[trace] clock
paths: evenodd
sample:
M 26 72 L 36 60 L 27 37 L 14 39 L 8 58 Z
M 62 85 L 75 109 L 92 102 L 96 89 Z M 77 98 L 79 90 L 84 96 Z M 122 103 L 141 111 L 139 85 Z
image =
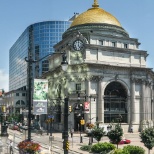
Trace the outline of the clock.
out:
M 79 51 L 81 51 L 83 49 L 84 45 L 85 44 L 81 41 L 83 40 L 78 40 L 80 39 L 76 40 L 73 42 L 73 46 L 74 50 Z

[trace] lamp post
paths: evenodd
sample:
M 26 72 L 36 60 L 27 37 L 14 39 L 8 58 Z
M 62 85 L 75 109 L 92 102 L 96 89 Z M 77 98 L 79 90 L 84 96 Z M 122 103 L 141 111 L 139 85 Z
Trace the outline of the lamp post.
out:
M 64 154 L 68 154 L 69 147 L 68 136 L 68 99 L 69 98 L 65 97 L 64 102 L 64 126 L 63 137 L 64 139 L 63 144 L 64 150 Z
M 83 142 L 81 134 L 82 129 L 82 125 L 84 125 L 83 122 L 82 112 L 83 110 L 83 104 L 80 103 L 80 98 L 81 100 L 80 95 L 80 93 L 78 91 L 78 95 L 77 104 L 79 105 L 80 115 L 81 116 L 80 123 L 80 143 L 84 143 Z
M 35 63 L 36 63 L 54 54 L 62 54 L 62 63 L 61 61 L 62 69 L 65 71 L 67 69 L 68 63 L 66 59 L 67 59 L 66 53 L 64 52 L 61 52 L 57 53 L 53 53 L 46 56 L 38 60 L 33 60 L 32 55 L 31 57 L 30 53 L 28 58 L 26 57 L 25 56 L 25 60 L 28 64 L 28 73 L 29 77 L 28 79 L 29 83 L 29 87 L 28 92 L 29 96 L 28 101 L 29 99 L 28 108 L 28 140 L 31 141 L 31 113 L 32 99 L 31 94 L 32 96 L 32 90 L 31 92 L 32 88 L 31 86 L 32 76 L 31 78 L 32 64 Z

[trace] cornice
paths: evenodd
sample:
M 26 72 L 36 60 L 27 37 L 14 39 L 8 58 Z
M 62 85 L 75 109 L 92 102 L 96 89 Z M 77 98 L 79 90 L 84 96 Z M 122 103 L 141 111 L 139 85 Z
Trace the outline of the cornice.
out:
M 105 46 L 92 44 L 85 44 L 85 48 L 87 49 L 91 49 L 100 50 L 111 52 L 117 52 L 131 54 L 136 54 L 145 55 L 147 57 L 148 56 L 147 51 L 143 50 L 139 50 L 129 49 L 122 48 L 114 47 Z
M 130 79 L 132 83 L 138 83 L 143 84 L 149 86 L 151 86 L 153 82 L 151 81 L 153 80 L 142 78 L 131 77 Z
M 93 75 L 87 75 L 86 78 L 86 80 L 91 81 L 102 81 L 104 77 L 105 76 Z
M 98 24 L 94 23 L 92 24 L 85 24 L 79 25 L 72 27 L 71 27 L 68 29 L 66 31 L 63 35 L 63 38 L 67 37 L 69 34 L 75 31 L 82 31 L 97 30 L 104 30 L 115 31 L 122 34 L 123 35 L 127 37 L 129 37 L 128 33 L 121 27 L 113 25 L 107 24 Z

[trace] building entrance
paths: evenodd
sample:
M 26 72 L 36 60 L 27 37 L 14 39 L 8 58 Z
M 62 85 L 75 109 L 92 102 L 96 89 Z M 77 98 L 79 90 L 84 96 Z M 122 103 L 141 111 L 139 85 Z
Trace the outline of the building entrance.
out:
M 123 123 L 127 123 L 128 121 L 127 116 L 128 118 L 127 105 L 127 93 L 125 88 L 121 83 L 114 81 L 107 85 L 107 86 L 104 93 L 104 123 L 118 122 Z
M 77 113 L 75 113 L 74 116 L 74 131 L 83 131 L 83 129 L 81 125 L 80 124 L 80 120 L 84 117 L 82 116 Z

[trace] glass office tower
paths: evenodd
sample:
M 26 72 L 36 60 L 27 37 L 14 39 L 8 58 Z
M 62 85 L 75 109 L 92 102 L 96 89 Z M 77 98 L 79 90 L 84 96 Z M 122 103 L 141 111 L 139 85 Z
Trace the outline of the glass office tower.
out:
M 32 58 L 36 60 L 41 58 L 49 54 L 54 52 L 53 46 L 57 43 L 62 39 L 62 35 L 65 30 L 69 28 L 71 21 L 44 21 L 46 22 L 41 22 L 33 24 L 27 27 L 26 29 L 13 45 L 10 49 L 9 54 L 9 91 L 15 90 L 17 89 L 26 90 L 27 86 L 27 64 L 25 61 L 25 57 L 32 56 Z M 33 72 L 32 71 L 32 76 L 37 78 L 41 76 L 44 72 L 48 71 L 48 60 L 44 60 L 32 66 Z

